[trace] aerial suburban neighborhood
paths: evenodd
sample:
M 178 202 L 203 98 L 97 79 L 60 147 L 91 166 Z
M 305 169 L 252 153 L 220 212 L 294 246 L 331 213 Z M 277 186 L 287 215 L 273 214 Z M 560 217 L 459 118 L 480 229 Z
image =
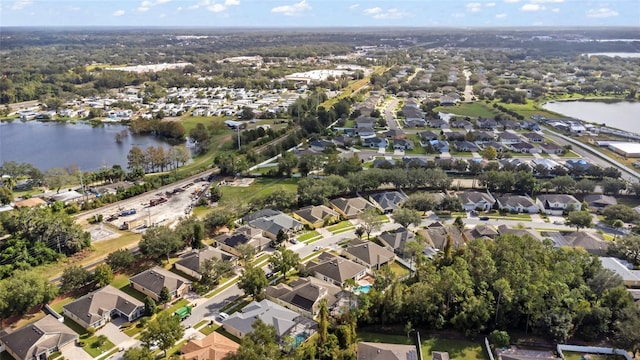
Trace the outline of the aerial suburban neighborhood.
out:
M 640 357 L 640 159 L 640 131 L 604 121 L 587 121 L 548 107 L 598 97 L 638 104 L 639 58 L 559 52 L 568 44 L 591 44 L 596 51 L 604 46 L 599 37 L 619 39 L 620 33 L 554 31 L 548 40 L 535 32 L 438 33 L 400 32 L 391 39 L 379 32 L 229 33 L 166 33 L 162 43 L 152 35 L 116 31 L 97 38 L 86 56 L 69 44 L 73 66 L 58 62 L 40 71 L 57 75 L 65 85 L 38 95 L 20 75 L 27 63 L 42 64 L 36 54 L 60 42 L 74 44 L 81 31 L 57 32 L 50 38 L 12 30 L 34 52 L 22 54 L 17 42 L 7 36 L 7 70 L 0 87 L 2 109 L 0 131 L 33 131 L 31 142 L 45 142 L 44 135 L 64 127 L 86 131 L 74 137 L 108 136 L 108 149 L 91 137 L 96 157 L 76 161 L 67 153 L 51 154 L 44 164 L 23 160 L 15 153 L 0 158 L 0 359 L 352 359 L 363 360 L 412 359 L 631 359 Z M 121 52 L 102 50 L 122 40 Z M 120 154 L 108 164 L 105 152 Z

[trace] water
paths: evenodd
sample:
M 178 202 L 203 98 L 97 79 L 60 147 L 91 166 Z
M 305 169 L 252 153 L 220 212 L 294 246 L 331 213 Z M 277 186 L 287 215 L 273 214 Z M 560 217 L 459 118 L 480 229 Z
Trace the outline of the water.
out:
M 359 286 L 354 289 L 354 293 L 358 294 L 361 293 L 368 293 L 372 287 L 372 285 L 361 285 L 363 286 Z
M 115 137 L 117 133 L 128 128 L 120 124 L 106 124 L 97 128 L 85 123 L 70 124 L 55 122 L 39 122 L 35 121 L 23 122 L 17 121 L 0 123 L 0 164 L 6 161 L 26 162 L 31 164 L 43 171 L 53 167 L 65 167 L 76 164 L 81 171 L 93 171 L 105 166 L 120 165 L 126 170 L 127 164 L 127 155 L 132 146 L 137 146 L 144 150 L 150 146 L 164 146 L 166 151 L 170 146 L 166 143 L 152 136 L 130 134 L 122 139 L 121 143 L 116 142 Z
M 543 108 L 554 112 L 585 121 L 600 124 L 604 123 L 608 126 L 619 129 L 640 134 L 640 102 L 625 102 L 607 103 L 591 101 L 563 101 L 561 102 L 551 102 L 544 104 Z
M 599 53 L 590 53 L 586 54 L 590 57 L 593 56 L 604 56 L 610 57 L 631 58 L 640 58 L 640 53 L 628 52 L 601 52 Z

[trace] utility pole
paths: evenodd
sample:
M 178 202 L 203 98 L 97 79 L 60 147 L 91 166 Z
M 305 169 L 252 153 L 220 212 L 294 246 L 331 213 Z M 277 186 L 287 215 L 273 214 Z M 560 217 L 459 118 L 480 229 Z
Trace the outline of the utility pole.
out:
M 241 127 L 242 126 L 238 125 L 237 130 L 237 138 L 238 146 L 238 150 L 240 150 L 241 146 L 240 131 Z

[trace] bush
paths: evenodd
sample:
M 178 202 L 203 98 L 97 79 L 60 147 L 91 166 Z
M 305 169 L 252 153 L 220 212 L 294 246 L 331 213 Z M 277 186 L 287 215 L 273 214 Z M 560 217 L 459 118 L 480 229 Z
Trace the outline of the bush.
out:
M 497 348 L 501 348 L 509 345 L 510 343 L 510 337 L 508 333 L 505 331 L 495 330 L 493 331 L 492 331 L 489 337 L 490 342 Z
M 86 329 L 86 330 L 89 335 L 92 336 L 95 334 L 96 330 L 94 327 L 91 326 Z

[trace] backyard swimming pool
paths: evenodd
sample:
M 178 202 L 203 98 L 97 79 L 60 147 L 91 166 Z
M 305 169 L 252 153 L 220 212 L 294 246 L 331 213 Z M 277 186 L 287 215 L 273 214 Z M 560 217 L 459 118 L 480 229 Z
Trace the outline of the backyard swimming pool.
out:
M 368 293 L 370 290 L 372 286 L 372 285 L 368 284 L 370 285 L 364 285 L 358 286 L 354 289 L 354 293 L 358 294 L 361 293 Z

